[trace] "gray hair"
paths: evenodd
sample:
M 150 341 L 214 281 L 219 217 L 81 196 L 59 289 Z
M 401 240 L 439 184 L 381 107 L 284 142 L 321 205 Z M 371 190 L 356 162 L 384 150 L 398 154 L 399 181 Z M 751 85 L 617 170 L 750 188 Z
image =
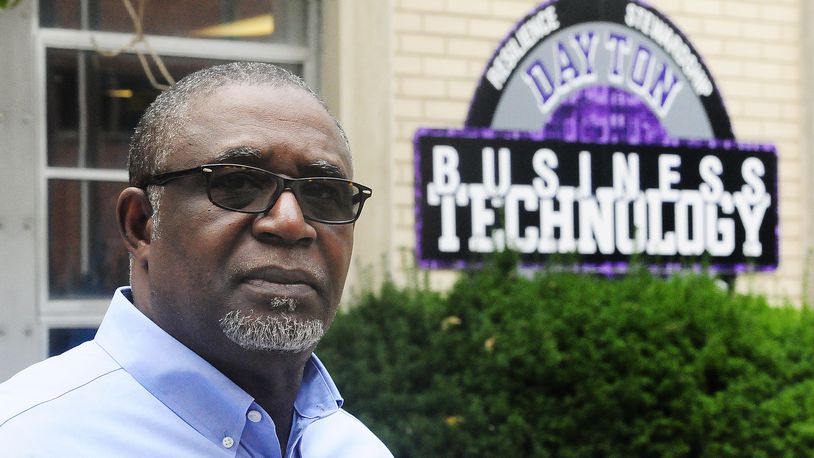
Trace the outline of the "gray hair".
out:
M 285 69 L 269 63 L 247 62 L 234 62 L 208 68 L 189 74 L 169 89 L 158 96 L 145 112 L 139 121 L 130 143 L 128 161 L 130 186 L 143 187 L 147 178 L 159 172 L 166 162 L 168 156 L 175 146 L 174 140 L 182 135 L 188 122 L 188 109 L 190 102 L 198 98 L 212 93 L 219 88 L 232 84 L 245 85 L 300 88 L 315 98 L 328 111 L 325 103 L 301 78 Z M 336 118 L 329 113 L 333 119 L 348 150 L 348 140 L 344 131 Z
M 131 186 L 144 188 L 147 179 L 162 170 L 170 153 L 175 147 L 177 138 L 184 135 L 189 119 L 189 105 L 193 100 L 212 93 L 219 88 L 232 84 L 243 85 L 299 88 L 307 92 L 324 107 L 336 124 L 347 151 L 351 151 L 346 134 L 336 118 L 329 112 L 325 103 L 300 77 L 283 68 L 269 63 L 247 62 L 232 62 L 203 69 L 187 75 L 166 91 L 160 94 L 147 109 L 137 124 L 129 146 L 128 162 L 129 180 Z M 163 188 L 150 186 L 146 189 L 153 211 L 153 239 L 158 237 L 159 207 Z

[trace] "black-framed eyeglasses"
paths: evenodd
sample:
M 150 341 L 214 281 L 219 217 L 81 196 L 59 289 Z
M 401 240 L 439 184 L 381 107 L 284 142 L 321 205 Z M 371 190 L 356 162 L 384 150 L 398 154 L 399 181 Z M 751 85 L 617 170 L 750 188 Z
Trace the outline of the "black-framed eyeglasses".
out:
M 356 221 L 360 215 L 365 200 L 372 196 L 372 188 L 345 179 L 329 177 L 287 178 L 257 167 L 237 164 L 205 164 L 193 168 L 157 174 L 147 179 L 144 186 L 154 185 L 163 186 L 176 179 L 201 173 L 205 178 L 208 198 L 214 205 L 227 210 L 244 213 L 265 213 L 273 206 L 284 191 L 289 190 L 294 194 L 306 219 L 329 224 L 347 224 Z

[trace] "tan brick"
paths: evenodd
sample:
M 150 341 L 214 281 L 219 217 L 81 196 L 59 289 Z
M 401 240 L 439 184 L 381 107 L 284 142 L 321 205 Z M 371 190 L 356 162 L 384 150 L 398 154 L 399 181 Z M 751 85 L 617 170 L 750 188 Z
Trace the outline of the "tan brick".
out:
M 792 278 L 781 278 L 779 282 L 778 294 L 782 298 L 784 302 L 789 302 L 796 303 L 799 299 L 802 293 L 802 280 L 796 275 Z
M 477 81 L 483 74 L 485 70 L 487 62 L 475 61 L 468 61 L 468 75 L 472 80 Z
M 803 108 L 798 104 L 783 104 L 780 117 L 784 120 L 800 119 L 802 116 Z
M 692 42 L 693 45 L 702 56 L 708 57 L 725 55 L 724 50 L 725 43 L 730 41 L 717 37 L 702 35 L 698 35 Z
M 412 192 L 412 188 L 404 186 L 398 186 L 393 188 L 395 192 L 394 191 L 391 199 L 393 204 L 395 205 L 412 206 L 414 203 L 414 193 Z M 405 190 L 410 190 L 406 193 Z
M 792 123 L 770 121 L 764 122 L 764 135 L 766 138 L 777 139 L 788 139 L 786 140 L 798 139 L 801 133 L 798 127 Z
M 429 76 L 464 77 L 468 75 L 468 68 L 467 61 L 462 59 L 446 58 L 426 57 L 422 59 L 422 74 Z
M 739 117 L 745 115 L 745 103 L 742 101 L 731 97 L 727 98 L 725 96 L 726 104 L 726 108 L 728 113 L 730 117 Z M 726 96 L 727 95 L 727 91 L 723 91 L 723 95 Z
M 533 11 L 540 2 L 499 0 L 501 1 L 492 1 L 492 10 L 491 12 L 493 17 L 512 19 L 517 22 Z
M 675 14 L 670 17 L 673 22 L 682 32 L 691 37 L 691 40 L 703 33 L 703 22 L 702 17 L 685 14 Z
M 414 177 L 415 173 L 413 161 L 406 161 L 400 160 L 396 161 L 395 174 L 395 184 L 397 185 L 412 186 L 414 182 Z M 411 149 L 412 152 L 412 146 Z
M 791 63 L 784 62 L 778 64 L 781 69 L 781 74 L 784 74 L 783 80 L 787 82 L 799 83 L 803 80 L 801 75 L 802 69 L 799 62 Z
M 446 81 L 447 93 L 450 99 L 462 100 L 470 100 L 476 90 L 477 81 L 473 80 L 450 80 Z
M 710 67 L 714 78 L 722 77 L 739 77 L 744 75 L 744 65 L 742 60 L 722 58 L 715 58 L 707 60 L 707 63 Z
M 780 104 L 776 102 L 762 101 L 747 101 L 744 105 L 745 111 L 748 113 L 760 115 L 763 119 L 770 118 L 778 118 L 780 115 Z
M 431 54 L 441 54 L 445 53 L 445 43 L 443 38 L 428 36 L 421 34 L 404 33 L 399 35 L 399 49 L 408 53 Z
M 742 40 L 728 40 L 724 43 L 723 50 L 724 54 L 729 57 L 757 58 L 761 53 L 761 44 L 757 42 Z
M 761 49 L 761 56 L 769 60 L 788 62 L 798 62 L 801 58 L 801 51 L 800 47 L 792 45 L 782 44 L 765 43 Z
M 423 119 L 421 120 L 398 120 L 397 123 L 398 135 L 397 140 L 413 141 L 412 140 L 416 132 L 420 128 L 436 125 L 430 119 Z M 402 158 L 411 158 L 411 152 L 406 152 Z M 440 125 L 437 127 L 445 127 Z
M 395 31 L 403 31 L 420 32 L 422 29 L 422 16 L 416 13 L 396 12 L 393 16 L 393 26 Z
M 781 26 L 777 24 L 761 21 L 743 21 L 741 30 L 743 38 L 748 38 L 756 40 L 761 40 L 765 42 L 777 42 L 781 37 Z
M 437 269 L 439 270 L 433 270 L 429 278 L 430 282 L 430 287 L 435 290 L 440 290 L 442 291 L 451 289 L 451 288 L 460 276 L 460 272 L 457 270 L 447 269 L 443 270 Z
M 446 15 L 428 15 L 430 14 L 424 16 L 423 30 L 430 33 L 445 35 L 463 35 L 467 33 L 468 27 L 467 20 L 459 17 Z
M 413 208 L 400 207 L 396 213 L 396 221 L 399 226 L 415 227 L 415 212 Z
M 794 23 L 788 23 L 790 24 L 785 24 L 780 28 L 780 32 L 779 39 L 785 42 L 797 42 L 800 38 L 800 29 L 798 25 Z
M 472 57 L 477 58 L 485 62 L 494 52 L 497 47 L 498 43 L 491 40 L 483 40 L 468 38 L 451 38 L 447 40 L 447 51 L 451 56 Z
M 434 78 L 412 77 L 404 77 L 399 79 L 400 95 L 417 96 L 429 96 L 436 97 L 445 95 L 445 88 L 444 81 Z
M 763 135 L 762 122 L 755 120 L 738 119 L 737 122 L 733 122 L 733 129 L 738 139 L 762 139 Z
M 421 57 L 412 55 L 404 55 L 396 54 L 392 56 L 392 69 L 395 75 L 420 75 L 422 67 Z
M 761 9 L 761 18 L 766 21 L 785 23 L 796 23 L 801 18 L 803 14 L 799 5 L 780 5 L 773 1 L 772 3 L 764 4 Z
M 448 12 L 466 15 L 477 15 L 488 16 L 491 12 L 491 2 L 487 0 L 446 0 L 446 11 Z M 442 4 L 440 0 L 436 3 Z
M 718 80 L 718 81 L 725 96 L 726 96 L 725 100 L 730 101 L 732 97 L 755 97 L 759 95 L 761 88 L 761 83 L 756 81 L 749 80 L 745 80 L 741 78 L 731 78 L 723 79 Z
M 408 141 L 402 140 L 400 141 L 396 141 L 392 142 L 392 150 L 397 153 L 407 152 L 411 152 L 413 149 L 413 144 L 412 140 Z M 394 162 L 398 165 L 400 163 L 400 159 Z
M 782 70 L 782 67 L 774 63 L 770 63 L 761 61 L 747 61 L 742 65 L 746 76 L 751 79 L 758 80 L 776 81 L 783 78 L 784 74 Z
M 715 0 L 684 0 L 682 6 L 683 10 L 702 16 L 710 17 L 711 16 L 720 16 L 723 10 L 721 1 Z
M 472 36 L 486 38 L 501 39 L 510 32 L 513 24 L 512 22 L 507 20 L 485 19 L 472 18 L 468 20 L 468 33 Z
M 775 100 L 782 101 L 790 101 L 799 102 L 801 95 L 799 86 L 795 85 L 791 85 L 783 83 L 766 82 L 762 84 L 762 91 L 761 95 L 765 97 L 769 97 Z
M 749 2 L 739 1 L 734 2 L 730 1 L 723 4 L 723 13 L 726 17 L 746 19 L 758 19 L 762 17 L 760 5 L 747 3 Z
M 443 1 L 437 0 L 397 0 L 398 9 L 402 11 L 443 11 Z
M 736 38 L 742 36 L 742 25 L 740 21 L 730 19 L 708 18 L 703 19 L 703 29 L 704 33 L 715 36 L 731 38 Z
M 398 97 L 394 100 L 393 107 L 393 112 L 396 118 L 400 119 L 409 118 L 419 118 L 424 115 L 423 102 L 419 100 Z
M 798 173 L 801 168 L 800 165 L 801 156 L 791 149 L 787 149 L 777 146 L 778 152 L 780 175 L 780 181 L 785 181 L 789 182 L 798 181 L 802 178 Z M 789 142 L 797 139 L 780 139 L 776 140 L 770 137 L 764 137 L 763 141 L 767 141 L 777 145 L 784 142 Z M 782 196 L 785 202 L 788 203 L 800 199 L 800 196 L 792 194 L 783 194 Z
M 461 102 L 439 101 L 427 101 L 425 104 L 425 113 L 428 118 L 434 118 L 447 119 L 461 123 L 465 118 L 468 108 L 468 104 Z

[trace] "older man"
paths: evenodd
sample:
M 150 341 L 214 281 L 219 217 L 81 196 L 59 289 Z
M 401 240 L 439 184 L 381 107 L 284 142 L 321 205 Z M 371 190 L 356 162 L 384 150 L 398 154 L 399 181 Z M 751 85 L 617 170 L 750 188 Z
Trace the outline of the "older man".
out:
M 129 163 L 131 185 L 119 197 L 117 215 L 122 237 L 131 257 L 131 288 L 119 288 L 94 340 L 25 370 L 0 386 L 0 452 L 3 456 L 332 457 L 391 456 L 385 447 L 365 426 L 341 408 L 343 401 L 325 368 L 312 352 L 336 314 L 353 246 L 353 226 L 372 190 L 352 181 L 352 160 L 342 128 L 299 78 L 273 65 L 235 62 L 194 73 L 157 98 L 141 119 L 131 143 Z

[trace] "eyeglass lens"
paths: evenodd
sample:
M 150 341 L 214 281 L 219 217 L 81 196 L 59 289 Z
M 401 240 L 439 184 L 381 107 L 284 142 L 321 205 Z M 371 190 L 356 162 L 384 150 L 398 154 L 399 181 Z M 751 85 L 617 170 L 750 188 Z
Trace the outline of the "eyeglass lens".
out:
M 279 188 L 283 183 L 282 179 L 268 172 L 232 166 L 209 167 L 212 172 L 208 175 L 208 188 L 210 199 L 218 205 L 229 209 L 247 212 L 259 212 L 266 211 L 280 193 Z M 345 221 L 355 219 L 360 203 L 354 197 L 359 191 L 353 184 L 344 180 L 325 178 L 307 178 L 290 181 L 290 186 L 298 201 L 304 216 L 327 221 Z

